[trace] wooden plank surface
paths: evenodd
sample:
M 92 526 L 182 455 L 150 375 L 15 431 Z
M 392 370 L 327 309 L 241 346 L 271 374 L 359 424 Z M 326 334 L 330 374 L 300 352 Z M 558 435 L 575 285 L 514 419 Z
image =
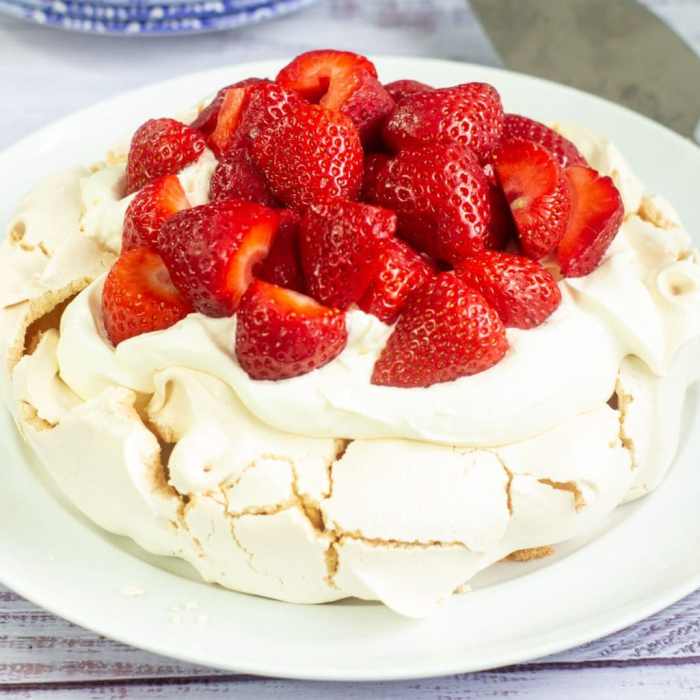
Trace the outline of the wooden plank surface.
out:
M 644 700 L 700 698 L 700 591 L 645 621 L 609 637 L 531 664 L 494 671 L 404 683 L 338 684 L 293 682 L 233 675 L 156 656 L 101 637 L 54 617 L 0 586 L 0 695 L 15 698 L 100 698 L 207 698 L 234 697 L 238 700 L 277 698 L 360 700 L 379 697 L 394 700 L 465 700 L 475 698 L 534 698 L 545 700 L 635 699 Z M 103 97 L 162 78 L 218 65 L 296 53 L 321 43 L 363 51 L 444 57 L 498 65 L 498 59 L 464 0 L 321 0 L 319 6 L 302 14 L 237 33 L 235 42 L 227 35 L 193 37 L 169 46 L 186 47 L 186 51 L 160 50 L 167 44 L 142 41 L 108 42 L 92 37 L 73 37 L 0 18 L 0 82 L 4 90 L 5 108 L 0 108 L 0 146 L 8 145 L 33 129 Z M 700 53 L 700 0 L 642 0 L 663 17 Z M 57 64 L 62 68 L 60 89 L 50 101 L 45 98 L 45 72 Z M 22 104 L 23 118 L 18 120 L 7 104 Z

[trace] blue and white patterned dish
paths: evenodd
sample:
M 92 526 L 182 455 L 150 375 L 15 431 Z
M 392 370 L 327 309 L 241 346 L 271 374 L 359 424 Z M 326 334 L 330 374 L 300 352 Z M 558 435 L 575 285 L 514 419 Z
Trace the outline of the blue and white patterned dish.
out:
M 295 11 L 313 3 L 318 0 L 206 0 L 199 2 L 188 0 L 167 0 L 163 2 L 144 0 L 128 3 L 118 0 L 103 1 L 99 0 L 0 0 L 0 12 L 51 27 L 88 33 L 124 36 L 162 36 L 226 30 L 267 20 Z

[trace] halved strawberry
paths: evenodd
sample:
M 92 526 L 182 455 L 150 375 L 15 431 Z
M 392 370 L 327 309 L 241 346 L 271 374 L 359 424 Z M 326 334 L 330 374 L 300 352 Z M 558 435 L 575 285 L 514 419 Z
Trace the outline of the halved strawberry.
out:
M 237 131 L 243 114 L 252 93 L 260 85 L 269 81 L 255 80 L 248 80 L 226 89 L 217 116 L 215 127 L 209 137 L 208 143 L 213 152 L 219 157 L 223 156 L 238 140 Z
M 497 176 L 510 207 L 517 228 L 522 250 L 527 256 L 538 259 L 550 253 L 558 244 L 566 230 L 571 204 L 571 199 L 566 179 L 556 157 L 542 146 L 532 141 L 518 139 L 503 142 L 495 152 L 494 165 Z
M 115 346 L 127 339 L 141 334 L 168 328 L 183 318 L 193 310 L 189 302 L 173 285 L 167 269 L 159 255 L 144 247 L 137 247 L 122 253 L 112 267 L 105 280 L 102 296 L 102 314 L 104 327 L 111 342 Z
M 224 87 L 219 90 L 213 100 L 204 108 L 190 125 L 191 127 L 200 131 L 203 135 L 208 136 L 213 132 L 217 124 L 220 109 L 229 90 L 239 88 L 246 87 L 263 81 L 263 79 L 257 78 L 249 78 Z
M 255 271 L 256 277 L 270 283 L 302 293 L 306 291 L 300 258 L 299 243 L 299 230 L 300 216 L 291 210 L 281 210 L 279 228 L 269 252 L 267 256 Z
M 498 313 L 505 326 L 527 329 L 540 325 L 551 315 L 561 302 L 561 293 L 555 279 L 538 263 L 522 256 L 508 253 L 492 251 L 485 251 L 462 261 L 456 269 L 458 276 L 469 286 L 479 292 Z
M 394 236 L 397 218 L 394 213 L 382 208 L 360 203 L 341 200 L 333 200 L 315 204 L 309 207 L 302 218 L 300 229 L 301 259 L 308 291 L 319 303 L 342 309 L 359 300 L 378 270 L 386 241 Z
M 467 83 L 451 87 L 416 93 L 404 99 L 399 103 L 384 127 L 383 134 L 384 141 L 395 151 L 418 147 L 425 144 L 454 144 L 471 148 L 482 162 L 488 159 L 501 138 L 504 118 L 499 94 L 491 85 L 483 83 Z
M 557 257 L 563 274 L 568 277 L 577 277 L 587 275 L 597 267 L 618 231 L 624 216 L 624 208 L 620 194 L 610 177 L 600 175 L 596 170 L 583 166 L 570 166 L 565 171 L 571 193 L 572 201 L 571 213 L 566 231 L 557 248 Z
M 127 208 L 124 219 L 122 238 L 122 251 L 126 251 L 136 247 L 143 246 L 154 249 L 161 226 L 166 220 L 179 211 L 189 208 L 190 204 L 178 179 L 175 175 L 169 175 L 157 179 L 144 186 L 136 195 Z
M 270 114 L 269 107 L 260 109 L 259 90 L 252 98 L 241 127 L 250 145 L 250 151 L 254 161 L 264 176 L 274 196 L 287 206 L 301 211 L 313 202 L 328 198 L 357 199 L 362 183 L 363 153 L 358 132 L 348 117 L 313 104 L 288 102 L 286 107 Z M 267 92 L 279 91 L 278 87 Z M 249 120 L 255 125 L 248 127 Z
M 444 272 L 429 280 L 410 296 L 394 329 L 375 364 L 371 383 L 401 387 L 427 387 L 436 383 L 450 381 L 486 370 L 501 360 L 509 348 L 504 327 L 496 312 L 481 295 L 462 282 L 454 272 Z
M 385 89 L 395 102 L 397 103 L 406 97 L 423 92 L 433 91 L 433 87 L 422 82 L 410 79 L 401 79 L 384 85 Z
M 542 123 L 524 116 L 513 114 L 506 114 L 504 122 L 503 141 L 514 139 L 525 139 L 542 145 L 554 155 L 562 167 L 575 164 L 586 164 L 585 160 L 573 143 Z
M 491 212 L 491 221 L 485 242 L 485 248 L 492 250 L 502 250 L 506 248 L 510 241 L 516 239 L 517 233 L 510 207 L 502 190 L 495 173 L 492 164 L 486 164 L 483 169 L 488 183 L 488 196 Z
M 363 56 L 350 52 L 327 49 L 309 51 L 299 55 L 279 72 L 275 81 L 286 89 L 295 91 L 308 101 L 319 104 L 329 109 L 338 110 L 348 97 L 357 89 L 362 75 L 366 73 L 376 78 L 377 73 L 373 63 Z
M 479 163 L 472 152 L 460 146 L 435 144 L 416 149 L 405 149 L 389 160 L 376 162 L 372 178 L 365 182 L 367 200 L 395 211 L 398 218 L 398 233 L 418 249 L 439 260 L 455 264 L 464 257 L 484 248 L 488 240 L 492 217 L 488 182 Z
M 209 197 L 211 201 L 219 201 L 227 199 L 236 199 L 253 202 L 272 207 L 278 207 L 280 202 L 273 196 L 263 175 L 251 158 L 248 148 L 244 146 L 239 146 L 230 149 L 221 157 L 210 181 Z
M 344 313 L 321 305 L 309 297 L 287 289 L 255 279 L 251 284 L 241 301 L 237 314 L 235 350 L 239 364 L 250 377 L 261 380 L 279 380 L 307 373 L 328 363 L 342 351 L 348 341 Z
M 364 294 L 357 303 L 362 310 L 375 316 L 385 323 L 392 324 L 396 321 L 404 304 L 411 292 L 423 285 L 428 279 L 435 275 L 435 269 L 427 259 L 417 253 L 403 241 L 393 239 L 387 241 L 378 271 Z
M 174 284 L 190 301 L 196 310 L 210 316 L 227 316 L 233 313 L 252 278 L 252 268 L 267 255 L 280 222 L 280 215 L 278 211 L 257 204 L 233 200 L 227 200 L 196 207 L 183 211 L 170 218 L 161 228 L 157 246 L 170 272 Z
M 173 119 L 163 118 L 147 120 L 134 134 L 131 141 L 126 171 L 126 195 L 130 194 L 156 178 L 166 175 L 173 175 L 198 158 L 207 146 L 204 139 L 198 131 Z
M 394 102 L 377 78 L 376 67 L 366 58 L 351 52 L 332 50 L 316 50 L 301 54 L 279 72 L 276 81 L 285 88 L 296 92 L 309 102 L 318 104 L 327 109 L 341 112 L 350 118 L 360 133 L 362 143 L 367 146 L 377 142 L 384 122 L 394 107 Z
M 394 101 L 376 78 L 365 71 L 360 78 L 357 88 L 342 104 L 339 111 L 350 118 L 358 130 L 363 145 L 367 150 L 381 145 L 381 135 L 382 129 L 387 119 L 393 110 L 395 105 Z
M 384 153 L 369 153 L 365 155 L 364 162 L 363 182 L 362 186 L 361 199 L 370 201 L 367 198 L 377 189 L 377 176 L 390 160 L 390 156 Z

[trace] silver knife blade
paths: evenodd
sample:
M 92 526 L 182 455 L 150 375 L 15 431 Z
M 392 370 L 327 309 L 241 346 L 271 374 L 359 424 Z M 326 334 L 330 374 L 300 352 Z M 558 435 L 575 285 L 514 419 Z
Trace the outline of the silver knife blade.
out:
M 471 0 L 471 4 L 507 68 L 560 82 L 607 98 L 648 116 L 692 139 L 700 119 L 700 58 L 663 21 L 635 0 Z

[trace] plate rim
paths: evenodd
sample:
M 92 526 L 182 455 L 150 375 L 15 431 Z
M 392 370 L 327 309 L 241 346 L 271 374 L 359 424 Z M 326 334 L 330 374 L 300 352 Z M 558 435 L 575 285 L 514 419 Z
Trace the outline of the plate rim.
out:
M 650 596 L 616 617 L 613 621 L 562 639 L 553 639 L 501 658 L 494 662 L 497 666 L 517 664 L 530 659 L 550 654 L 600 638 L 636 622 L 664 608 L 700 587 L 700 570 L 695 575 L 666 589 L 663 595 Z M 51 133 L 65 129 L 69 122 L 86 118 L 94 111 L 107 108 L 112 102 L 137 100 L 141 94 L 166 85 L 175 85 L 184 80 L 193 81 L 199 76 L 217 74 L 225 70 L 240 71 L 250 66 L 253 72 L 272 71 L 284 64 L 284 59 L 233 65 L 179 76 L 166 81 L 160 81 L 113 96 L 65 116 L 30 134 L 0 152 L 0 170 L 5 161 L 13 159 L 32 143 L 50 137 Z M 217 666 L 234 672 L 283 676 L 287 678 L 314 680 L 378 681 L 425 678 L 430 675 L 443 675 L 481 670 L 495 667 L 492 663 L 470 666 L 466 663 L 459 665 L 437 666 L 431 671 L 409 669 L 398 676 L 393 673 L 369 672 L 346 675 L 317 671 L 312 675 L 286 668 L 280 673 L 280 666 L 255 665 Z M 470 63 L 402 56 L 371 56 L 378 62 L 402 63 L 419 61 L 424 64 L 457 66 L 461 69 L 484 71 L 495 76 L 515 76 L 581 95 L 627 113 L 656 129 L 661 129 L 685 147 L 689 144 L 698 150 L 698 146 L 690 140 L 645 116 L 597 96 L 558 83 L 512 71 Z M 156 654 L 165 654 L 187 662 L 210 665 L 205 659 L 192 654 L 180 655 L 162 649 L 155 645 L 97 628 L 79 614 L 43 602 L 41 595 L 35 596 L 30 585 L 26 587 L 16 580 L 8 581 L 0 567 L 0 581 L 23 597 L 73 623 L 122 642 Z

